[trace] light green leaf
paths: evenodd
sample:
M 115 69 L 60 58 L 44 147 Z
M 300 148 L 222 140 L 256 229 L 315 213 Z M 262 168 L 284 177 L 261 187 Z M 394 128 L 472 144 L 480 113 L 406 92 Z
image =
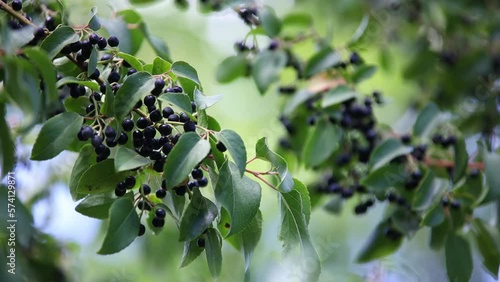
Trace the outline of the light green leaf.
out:
M 430 103 L 421 111 L 413 127 L 413 134 L 417 137 L 427 137 L 437 124 L 439 120 L 440 112 L 438 107 L 434 103 Z
M 72 77 L 68 76 L 59 80 L 56 85 L 57 87 L 58 88 L 59 88 L 67 84 L 73 83 L 85 86 L 95 91 L 98 91 L 100 86 L 99 85 L 99 84 L 93 81 L 81 80 L 75 77 Z
M 305 73 L 308 78 L 316 74 L 324 71 L 334 66 L 340 62 L 341 58 L 340 54 L 336 52 L 329 47 L 328 47 L 321 50 L 314 55 L 309 59 L 305 68 Z
M 110 193 L 102 193 L 98 194 L 93 194 L 86 197 L 75 207 L 75 210 L 81 214 L 94 218 L 99 219 L 104 219 L 108 218 L 109 214 L 109 210 L 110 208 L 117 198 L 112 196 Z M 133 201 L 133 193 L 128 193 L 123 197 L 129 199 L 129 201 Z
M 153 161 L 144 157 L 140 155 L 135 151 L 123 146 L 119 146 L 116 152 L 115 159 L 114 163 L 116 172 L 126 171 L 145 166 L 152 163 Z
M 182 135 L 177 143 L 167 157 L 164 169 L 164 177 L 168 188 L 174 188 L 188 178 L 189 173 L 191 173 L 192 169 L 206 157 L 210 150 L 210 145 L 208 141 L 200 138 L 199 134 L 192 132 L 187 132 Z
M 327 160 L 336 149 L 338 149 L 340 143 L 342 139 L 343 133 L 341 129 L 337 126 L 333 125 L 327 120 L 321 119 L 315 128 L 313 133 L 309 137 L 303 150 L 302 158 L 306 167 L 313 167 L 318 165 L 322 163 Z
M 78 114 L 71 112 L 64 112 L 49 119 L 42 127 L 33 147 L 31 156 L 31 160 L 45 160 L 50 159 L 56 156 L 68 147 L 73 141 L 77 139 L 77 134 L 83 123 L 83 117 Z
M 220 273 L 222 265 L 222 255 L 221 248 L 222 248 L 218 233 L 216 229 L 212 228 L 208 228 L 206 235 L 205 250 L 207 262 L 208 266 L 213 278 L 217 279 Z
M 258 13 L 259 15 L 260 22 L 266 34 L 271 37 L 277 36 L 280 32 L 281 28 L 281 22 L 277 16 L 272 8 L 268 6 L 265 6 L 260 9 Z
M 388 139 L 377 146 L 374 150 L 369 160 L 369 164 L 372 170 L 378 169 L 386 164 L 396 157 L 411 153 L 413 149 L 408 146 L 404 146 L 399 140 L 395 139 Z
M 267 139 L 265 137 L 258 140 L 256 144 L 256 157 L 263 160 L 268 161 L 278 173 L 281 180 L 277 187 L 283 192 L 288 192 L 292 190 L 294 185 L 293 179 L 288 169 L 288 165 L 284 158 L 272 151 L 267 143 Z
M 362 19 L 358 27 L 348 43 L 347 47 L 352 47 L 354 46 L 362 40 L 366 34 L 366 31 L 369 23 L 370 15 L 368 14 L 364 14 Z
M 176 107 L 185 112 L 189 114 L 192 113 L 191 101 L 188 95 L 187 94 L 179 93 L 168 93 L 159 96 L 158 99 L 163 102 Z
M 248 72 L 249 68 L 249 64 L 246 58 L 242 56 L 232 56 L 223 60 L 216 70 L 216 80 L 221 83 L 228 83 L 238 78 L 239 77 L 243 77 Z
M 114 202 L 109 210 L 109 223 L 103 243 L 98 253 L 103 255 L 117 253 L 132 243 L 137 236 L 139 231 L 140 220 L 130 199 L 122 198 Z
M 170 69 L 172 65 L 171 63 L 159 57 L 158 57 L 154 59 L 153 64 L 152 74 L 154 75 L 163 74 L 170 70 Z
M 117 52 L 117 56 L 125 60 L 130 66 L 138 71 L 138 72 L 143 71 L 143 65 L 135 56 L 125 53 L 121 52 Z
M 243 141 L 241 137 L 235 132 L 229 129 L 224 129 L 216 134 L 217 139 L 224 144 L 236 164 L 241 176 L 245 173 L 246 163 L 247 158 L 246 149 Z
M 356 97 L 357 93 L 346 85 L 340 85 L 335 88 L 328 91 L 323 97 L 321 104 L 322 107 L 325 108 L 335 105 L 339 104 L 346 101 Z
M 272 83 L 278 80 L 280 71 L 286 66 L 287 60 L 287 56 L 284 51 L 278 50 L 280 51 L 264 51 L 258 54 L 255 59 L 252 69 L 252 75 L 258 89 L 261 94 L 264 94 Z
M 377 67 L 372 65 L 363 65 L 359 67 L 358 67 L 352 76 L 352 81 L 357 84 L 373 76 L 377 70 Z
M 127 116 L 137 102 L 144 95 L 152 91 L 154 87 L 154 80 L 150 74 L 146 72 L 138 72 L 126 78 L 123 84 L 117 92 L 115 96 L 115 111 L 116 117 L 121 118 Z
M 197 108 L 197 110 L 204 110 L 214 105 L 219 101 L 222 99 L 223 95 L 205 96 L 202 92 L 195 88 L 194 93 L 194 100 L 196 104 Z
M 194 82 L 199 85 L 201 85 L 200 81 L 199 80 L 197 72 L 192 66 L 187 63 L 183 61 L 176 61 L 178 62 L 174 62 L 171 68 L 172 72 L 177 76 L 186 78 Z

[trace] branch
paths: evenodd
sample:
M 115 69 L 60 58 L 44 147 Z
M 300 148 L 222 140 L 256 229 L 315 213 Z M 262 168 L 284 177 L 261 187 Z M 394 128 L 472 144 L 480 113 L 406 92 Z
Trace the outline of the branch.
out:
M 455 165 L 453 161 L 447 160 L 440 160 L 428 158 L 426 158 L 424 162 L 426 165 L 430 166 L 446 168 L 453 168 Z M 485 166 L 483 162 L 470 162 L 467 166 L 472 169 L 484 170 Z
M 0 1 L 0 9 L 2 9 L 6 11 L 9 14 L 17 19 L 25 25 L 31 25 L 35 27 L 38 27 L 35 25 L 24 16 L 22 14 L 15 11 L 7 4 L 2 1 Z

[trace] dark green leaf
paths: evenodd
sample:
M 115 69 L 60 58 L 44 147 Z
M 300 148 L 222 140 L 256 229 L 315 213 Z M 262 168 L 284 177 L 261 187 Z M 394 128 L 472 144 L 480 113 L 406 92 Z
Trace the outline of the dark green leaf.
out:
M 245 173 L 246 163 L 247 158 L 246 149 L 243 141 L 241 137 L 237 133 L 229 129 L 225 129 L 216 134 L 217 139 L 224 144 L 236 164 L 241 176 Z
M 252 75 L 258 89 L 261 94 L 264 94 L 272 83 L 278 80 L 280 71 L 286 66 L 287 60 L 287 54 L 283 51 L 263 51 L 256 56 L 252 69 Z
M 439 195 L 443 194 L 446 190 L 446 186 L 443 186 L 442 183 L 437 181 L 432 171 L 428 170 L 424 177 L 421 181 L 418 189 L 413 200 L 413 208 L 418 211 L 424 211 L 431 207 L 436 201 L 440 199 Z
M 438 107 L 434 103 L 430 103 L 421 111 L 413 127 L 413 134 L 417 137 L 427 137 L 439 121 L 440 112 Z
M 472 222 L 474 227 L 475 235 L 476 240 L 478 248 L 483 258 L 483 264 L 493 277 L 497 278 L 498 274 L 498 270 L 500 263 L 500 234 L 499 230 L 488 225 L 481 220 L 476 218 Z
M 220 273 L 222 265 L 222 255 L 221 248 L 222 248 L 218 233 L 216 229 L 208 228 L 206 235 L 205 250 L 208 266 L 210 271 L 214 279 L 217 279 Z
M 453 179 L 453 183 L 457 183 L 465 174 L 468 166 L 468 161 L 469 157 L 466 149 L 466 145 L 465 140 L 463 136 L 459 135 L 458 137 L 457 135 L 457 141 L 455 145 L 454 146 L 454 156 Z
M 92 7 L 91 11 L 92 15 L 92 16 L 88 23 L 88 27 L 93 30 L 96 31 L 100 29 L 101 27 L 101 25 L 99 17 L 97 15 L 97 11 L 98 11 L 97 7 Z
M 389 188 L 393 187 L 406 181 L 406 176 L 407 174 L 404 167 L 400 165 L 393 164 L 389 164 L 378 169 L 372 171 L 366 176 L 361 180 L 361 184 L 366 187 L 377 195 L 377 197 L 384 197 Z
M 309 137 L 303 150 L 302 158 L 306 167 L 313 167 L 319 165 L 328 159 L 335 150 L 337 150 L 343 135 L 342 130 L 337 126 L 333 125 L 327 120 L 321 119 L 316 126 L 313 133 Z
M 84 215 L 94 218 L 101 219 L 105 219 L 109 216 L 108 212 L 113 203 L 117 199 L 110 194 L 106 193 L 96 194 L 90 195 L 83 199 L 75 208 L 76 211 Z M 129 201 L 133 201 L 133 193 L 127 193 L 124 197 L 129 199 Z
M 281 181 L 278 187 L 282 192 L 288 192 L 292 190 L 294 185 L 293 179 L 288 169 L 288 165 L 284 158 L 272 151 L 269 147 L 267 143 L 267 139 L 264 137 L 259 140 L 256 144 L 256 157 L 263 160 L 268 161 L 274 168 L 278 173 Z
M 259 16 L 260 22 L 266 34 L 271 37 L 277 36 L 280 32 L 281 28 L 281 22 L 277 16 L 272 8 L 268 6 L 263 6 L 259 11 Z
M 68 147 L 72 141 L 77 139 L 77 134 L 80 129 L 83 122 L 83 117 L 78 114 L 71 112 L 65 112 L 55 116 L 48 120 L 42 127 L 33 147 L 31 158 L 33 160 L 45 160 L 50 159 L 56 156 Z
M 217 200 L 228 212 L 231 219 L 230 228 L 227 237 L 236 234 L 245 229 L 255 216 L 259 208 L 261 197 L 261 188 L 259 184 L 246 176 L 241 176 L 240 171 L 234 163 L 226 161 L 219 171 L 219 175 L 215 191 L 215 196 Z
M 177 76 L 186 78 L 198 84 L 198 85 L 202 85 L 201 84 L 199 80 L 197 72 L 192 66 L 187 63 L 183 61 L 176 61 L 178 62 L 174 62 L 171 68 L 172 72 Z
M 470 249 L 469 242 L 461 236 L 457 234 L 449 234 L 446 239 L 445 246 L 446 267 L 448 275 L 449 281 L 460 282 L 468 282 L 471 276 L 473 267 L 472 254 Z
M 125 53 L 122 52 L 118 52 L 117 55 L 118 56 L 125 60 L 130 66 L 140 72 L 141 71 L 143 71 L 143 66 L 141 62 L 135 57 L 132 55 Z
M 228 83 L 238 78 L 239 77 L 243 77 L 248 71 L 248 62 L 245 57 L 241 56 L 231 56 L 222 61 L 220 65 L 217 67 L 216 74 L 216 80 L 221 83 Z
M 346 85 L 340 85 L 335 88 L 328 91 L 323 97 L 321 104 L 322 107 L 325 108 L 335 105 L 339 104 L 346 101 L 356 97 L 357 93 Z
M 438 250 L 442 249 L 444 245 L 450 229 L 451 229 L 451 225 L 450 221 L 446 218 L 444 218 L 444 219 L 439 225 L 432 227 L 431 231 L 431 235 L 430 246 L 433 250 Z M 441 208 L 442 211 L 442 207 L 438 207 Z
M 192 241 L 204 232 L 212 223 L 216 218 L 218 214 L 217 207 L 211 201 L 206 198 L 202 196 L 198 189 L 194 189 L 192 198 L 183 215 L 181 221 L 179 231 L 179 241 Z
M 179 93 L 180 94 L 172 93 L 168 93 L 166 94 L 160 95 L 158 99 L 161 101 L 174 106 L 185 112 L 189 114 L 190 113 L 192 112 L 191 101 L 188 95 L 187 94 Z
M 196 104 L 197 108 L 197 110 L 203 110 L 208 108 L 214 105 L 219 101 L 222 99 L 223 95 L 205 96 L 202 92 L 195 88 L 194 93 L 194 100 Z
M 192 169 L 206 157 L 210 150 L 210 145 L 208 141 L 200 138 L 199 134 L 192 132 L 187 132 L 182 135 L 177 143 L 167 157 L 164 169 L 164 177 L 168 188 L 174 188 L 188 178 L 189 173 L 191 173 Z
M 117 183 L 125 179 L 129 172 L 116 172 L 114 168 L 115 167 L 113 159 L 108 159 L 101 162 L 97 163 L 93 165 L 84 172 L 80 178 L 77 189 L 77 193 L 88 194 L 93 194 L 106 192 L 115 190 Z
M 98 50 L 97 52 L 95 45 L 92 49 L 90 57 L 88 61 L 87 74 L 87 76 L 91 76 L 95 71 L 97 66 L 98 58 Z
M 98 91 L 100 86 L 99 85 L 99 84 L 93 81 L 81 80 L 75 77 L 69 77 L 69 76 L 61 79 L 57 82 L 56 86 L 59 88 L 67 84 L 69 84 L 73 83 L 85 86 L 95 91 Z
M 47 67 L 52 65 L 52 62 L 45 52 L 38 48 L 24 48 L 24 53 L 28 56 L 30 60 L 35 66 L 38 72 L 43 79 L 44 91 L 46 95 L 50 98 L 49 101 L 52 101 L 57 99 L 59 95 L 56 86 L 56 73 L 55 68 Z
M 316 53 L 313 57 L 309 59 L 305 68 L 305 72 L 306 76 L 310 77 L 316 74 L 324 71 L 334 66 L 340 62 L 341 58 L 340 54 L 336 52 L 329 47 L 323 49 Z
M 454 189 L 452 193 L 454 198 L 459 198 L 461 203 L 465 206 L 469 206 L 474 207 L 480 204 L 488 193 L 488 187 L 485 183 L 483 173 L 479 173 L 478 177 L 467 177 L 464 184 Z
M 150 74 L 146 72 L 137 72 L 126 79 L 123 84 L 117 92 L 115 96 L 115 111 L 116 117 L 121 118 L 127 116 L 137 102 L 144 95 L 150 92 L 154 87 L 154 80 Z
M 372 65 L 363 65 L 359 67 L 358 67 L 352 76 L 352 81 L 357 84 L 373 76 L 377 70 L 377 67 Z
M 171 63 L 159 57 L 158 57 L 154 59 L 153 64 L 152 74 L 154 75 L 163 74 L 170 70 L 170 69 L 172 65 Z
M 142 31 L 135 27 L 143 25 L 142 18 L 140 14 L 133 10 L 127 9 L 128 10 L 123 10 L 116 13 L 117 16 L 111 19 L 101 19 L 101 23 L 104 28 L 108 31 L 108 34 L 116 36 L 120 41 L 119 49 L 122 52 L 134 55 L 138 52 L 144 40 L 144 36 Z
M 307 275 L 306 281 L 317 281 L 320 273 L 321 272 L 319 258 L 310 239 L 310 237 L 307 226 L 308 210 L 310 213 L 310 202 L 309 197 L 303 197 L 304 193 L 303 191 L 298 191 L 300 184 L 298 181 L 299 186 L 295 186 L 293 190 L 287 193 L 280 193 L 279 195 L 281 215 L 281 224 L 279 237 L 283 244 L 284 250 L 286 254 L 299 245 L 301 250 L 302 266 L 300 267 L 307 267 L 308 271 L 303 274 Z
M 73 200 L 75 201 L 82 198 L 86 194 L 79 194 L 77 191 L 78 185 L 81 178 L 85 171 L 91 167 L 92 165 L 96 164 L 96 159 L 93 146 L 87 143 L 81 150 L 76 160 L 71 173 L 69 183 L 69 189 Z
M 105 238 L 98 254 L 110 254 L 117 253 L 131 244 L 138 235 L 140 220 L 130 199 L 122 198 L 114 202 L 109 210 L 109 224 Z
M 79 37 L 71 27 L 67 26 L 59 26 L 44 39 L 41 44 L 40 48 L 46 51 L 50 59 L 52 59 L 67 45 L 75 42 L 79 40 Z
M 101 113 L 107 116 L 115 116 L 115 96 L 109 83 L 106 82 L 106 92 L 104 96 L 104 104 L 101 109 Z
M 500 173 L 497 171 L 500 166 L 500 155 L 493 153 L 485 153 L 484 157 L 485 167 L 485 174 L 489 189 L 488 193 L 486 197 L 485 201 L 488 201 L 500 199 Z
M 2 178 L 9 172 L 13 169 L 15 161 L 15 145 L 11 135 L 9 127 L 5 119 L 5 104 L 0 103 L 0 136 L 3 136 L 0 139 L 0 168 L 1 172 L 0 176 Z
M 126 171 L 145 166 L 152 163 L 153 161 L 144 157 L 140 155 L 135 151 L 131 149 L 127 148 L 123 146 L 119 146 L 116 152 L 115 159 L 114 163 L 116 172 Z
M 387 256 L 398 250 L 402 242 L 402 235 L 399 239 L 393 238 L 389 238 L 386 234 L 387 230 L 392 227 L 386 222 L 382 222 L 377 225 L 376 229 L 372 232 L 367 241 L 361 249 L 356 259 L 357 263 L 364 263 Z
M 184 249 L 182 258 L 180 266 L 182 268 L 188 265 L 196 259 L 203 252 L 204 248 L 197 245 L 197 240 L 199 239 L 195 239 L 193 240 L 184 242 Z
M 413 151 L 412 147 L 404 146 L 399 140 L 395 139 L 388 139 L 377 146 L 374 150 L 370 158 L 369 163 L 372 170 L 382 167 L 393 159 L 399 156 L 405 155 Z

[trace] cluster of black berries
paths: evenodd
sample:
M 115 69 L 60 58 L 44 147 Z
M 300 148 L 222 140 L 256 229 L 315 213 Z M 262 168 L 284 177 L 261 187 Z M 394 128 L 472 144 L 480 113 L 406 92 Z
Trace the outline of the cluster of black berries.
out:
M 260 25 L 260 22 L 258 16 L 258 11 L 256 8 L 252 7 L 244 7 L 240 9 L 237 12 L 240 18 L 248 25 L 252 25 L 256 26 Z
M 456 136 L 452 135 L 450 135 L 446 137 L 441 134 L 437 133 L 432 136 L 432 142 L 436 145 L 440 145 L 444 148 L 448 148 L 449 146 L 453 146 L 456 144 L 457 140 Z
M 125 195 L 127 189 L 132 189 L 136 184 L 136 178 L 132 176 L 127 176 L 124 181 L 120 181 L 117 185 L 115 189 L 115 195 L 119 197 Z
M 99 128 L 104 130 L 95 131 L 93 127 L 87 125 L 83 125 L 80 130 L 77 134 L 78 139 L 81 141 L 85 141 L 90 140 L 91 143 L 97 156 L 95 161 L 100 162 L 108 158 L 111 152 L 109 148 L 114 147 L 118 145 L 125 145 L 128 141 L 128 136 L 122 131 L 119 135 L 114 128 L 109 125 L 104 125 L 100 120 L 95 122 L 95 126 L 99 127 Z

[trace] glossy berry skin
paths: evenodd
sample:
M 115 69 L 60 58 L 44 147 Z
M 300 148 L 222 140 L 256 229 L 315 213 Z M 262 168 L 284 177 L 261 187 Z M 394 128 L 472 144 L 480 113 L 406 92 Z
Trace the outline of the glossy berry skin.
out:
M 159 126 L 158 130 L 162 136 L 166 136 L 170 134 L 171 134 L 172 130 L 172 127 L 170 125 L 166 124 L 163 124 Z
M 105 130 L 105 136 L 109 138 L 114 138 L 118 135 L 117 134 L 114 128 L 110 126 L 107 126 Z
M 121 132 L 117 140 L 116 140 L 118 144 L 123 145 L 127 143 L 128 142 L 128 138 L 127 134 L 126 134 L 123 132 Z
M 107 43 L 106 39 L 101 37 L 98 41 L 97 44 L 99 48 L 100 49 L 102 50 L 106 48 L 107 47 Z
M 160 208 L 155 211 L 155 216 L 158 218 L 165 218 L 166 214 L 166 211 L 162 208 Z
M 164 189 L 157 189 L 155 193 L 157 198 L 161 199 L 165 198 L 166 194 L 166 190 Z
M 126 191 L 127 190 L 122 190 L 117 188 L 116 187 L 114 192 L 117 197 L 121 197 L 125 195 Z
M 81 130 L 81 134 L 85 140 L 87 140 L 93 136 L 94 132 L 94 131 L 90 126 L 84 125 L 86 126 L 82 126 Z
M 89 36 L 89 42 L 93 45 L 97 44 L 100 38 L 99 35 L 98 35 L 94 33 L 90 35 Z
M 142 224 L 140 224 L 138 234 L 139 237 L 144 235 L 146 230 L 145 226 Z
M 156 101 L 156 97 L 152 95 L 147 95 L 144 99 L 144 104 L 149 107 L 149 106 L 153 106 L 154 105 Z
M 184 122 L 190 121 L 190 119 L 188 115 L 186 113 L 182 112 L 179 117 L 180 122 L 186 123 Z
M 110 72 L 110 73 L 108 77 L 108 82 L 110 83 L 114 83 L 119 81 L 120 79 L 120 74 L 118 72 L 114 71 Z
M 160 228 L 164 226 L 165 222 L 166 221 L 162 218 L 154 217 L 152 220 L 152 225 L 155 227 Z
M 106 137 L 106 145 L 109 147 L 113 147 L 117 146 L 118 143 L 116 139 L 115 141 L 114 138 L 112 138 L 108 137 L 107 139 Z
M 134 124 L 133 120 L 129 119 L 124 119 L 122 123 L 122 127 L 124 131 L 129 132 L 133 130 L 134 126 Z
M 203 238 L 198 238 L 197 242 L 197 246 L 201 248 L 204 248 L 205 246 L 205 239 Z
M 194 181 L 189 181 L 187 185 L 189 189 L 190 187 L 191 191 L 193 188 L 199 187 L 198 181 L 192 180 Z
M 199 186 L 202 187 L 206 187 L 208 184 L 208 179 L 206 177 L 202 177 L 202 178 L 197 180 Z
M 149 124 L 149 120 L 145 117 L 139 117 L 136 123 L 137 127 L 141 129 L 145 129 Z
M 136 178 L 132 176 L 127 176 L 124 182 L 127 189 L 130 189 L 134 187 L 136 183 Z
M 179 115 L 175 114 L 170 114 L 172 115 L 169 115 L 167 119 L 169 120 L 167 121 L 179 122 L 180 120 L 180 119 Z
M 45 35 L 45 31 L 43 27 L 39 27 L 37 28 L 36 28 L 33 34 L 35 38 L 40 39 L 44 37 Z
M 184 123 L 183 127 L 185 132 L 192 132 L 196 131 L 196 124 L 192 121 L 188 121 Z
M 91 143 L 93 147 L 96 147 L 102 144 L 103 142 L 103 138 L 98 135 L 94 135 L 91 140 Z
M 218 141 L 216 145 L 216 148 L 221 152 L 225 152 L 227 149 L 225 145 L 220 141 Z
M 204 172 L 200 169 L 193 169 L 191 173 L 191 176 L 195 179 L 199 180 L 200 179 L 204 176 L 203 173 Z
M 162 110 L 162 114 L 164 118 L 168 118 L 170 115 L 174 114 L 174 110 L 170 107 L 166 107 Z
M 11 3 L 12 9 L 15 11 L 21 11 L 22 9 L 22 1 L 18 0 L 13 0 Z
M 162 120 L 162 114 L 157 110 L 153 110 L 152 112 L 151 110 L 149 117 L 152 122 L 158 122 Z
M 107 41 L 107 43 L 108 43 L 110 47 L 117 47 L 119 44 L 119 39 L 115 36 L 110 36 Z
M 95 108 L 95 105 L 93 103 L 89 104 L 86 108 L 86 113 L 89 114 L 93 112 L 94 112 Z
M 140 190 L 143 195 L 148 195 L 151 191 L 151 189 L 149 185 L 145 184 L 142 185 Z
M 152 126 L 148 126 L 143 130 L 143 134 L 146 139 L 153 139 L 156 134 L 156 129 Z

